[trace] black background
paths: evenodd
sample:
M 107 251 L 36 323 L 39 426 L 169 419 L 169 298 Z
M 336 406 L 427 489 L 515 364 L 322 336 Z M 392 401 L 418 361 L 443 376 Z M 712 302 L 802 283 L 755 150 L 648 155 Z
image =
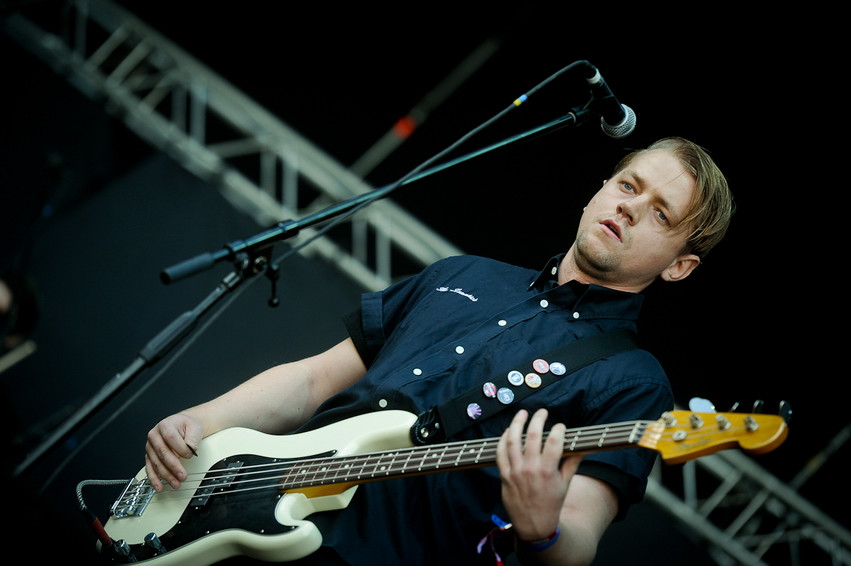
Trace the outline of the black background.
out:
M 686 282 L 651 287 L 642 327 L 644 337 L 667 368 L 680 404 L 695 396 L 710 397 L 721 410 L 757 399 L 789 401 L 794 411 L 790 437 L 780 449 L 756 461 L 784 482 L 792 479 L 847 423 L 842 382 L 847 378 L 842 352 L 846 303 L 837 284 L 844 279 L 844 257 L 838 253 L 845 197 L 842 124 L 845 102 L 832 72 L 841 63 L 827 31 L 832 14 L 754 14 L 703 10 L 692 13 L 582 13 L 533 5 L 504 10 L 475 6 L 405 5 L 385 9 L 312 7 L 253 2 L 218 7 L 205 3 L 122 2 L 136 14 L 345 165 L 352 164 L 399 119 L 419 104 L 467 55 L 490 39 L 500 45 L 488 61 L 430 112 L 413 134 L 366 177 L 375 187 L 391 183 L 510 105 L 512 101 L 573 61 L 587 59 L 598 67 L 620 100 L 636 111 L 638 128 L 628 138 L 614 141 L 592 123 L 517 143 L 400 189 L 392 198 L 465 251 L 535 268 L 570 245 L 581 209 L 623 153 L 669 135 L 685 136 L 707 148 L 728 176 L 738 204 L 730 234 Z M 2 377 L 12 416 L 32 438 L 52 426 L 67 407 L 59 397 L 90 394 L 160 327 L 203 296 L 218 276 L 163 290 L 155 281 L 159 268 L 252 232 L 255 227 L 217 202 L 201 208 L 198 184 L 141 144 L 36 61 L 4 39 L 8 132 L 3 143 L 4 248 L 32 255 L 46 305 L 35 358 L 82 370 L 85 375 L 44 376 L 48 362 L 31 360 Z M 142 436 L 156 417 L 209 396 L 272 362 L 320 347 L 338 337 L 337 315 L 353 303 L 357 291 L 326 273 L 321 283 L 340 287 L 332 296 L 304 297 L 317 283 L 295 281 L 287 291 L 300 307 L 286 313 L 325 326 L 274 352 L 290 330 L 274 318 L 280 337 L 253 335 L 269 315 L 262 304 L 266 289 L 252 289 L 258 300 L 238 302 L 218 338 L 233 348 L 224 362 L 206 349 L 185 360 L 182 377 L 163 380 L 155 409 L 139 403 L 131 435 L 120 441 L 120 430 L 94 441 L 96 454 L 127 441 L 118 454 L 141 458 Z M 452 155 L 462 154 L 549 121 L 588 99 L 582 83 L 562 76 Z M 840 461 L 844 450 L 831 457 L 800 492 L 843 524 Z M 243 341 L 270 354 L 268 359 L 250 359 L 239 350 Z M 217 377 L 201 376 L 196 364 L 215 366 Z M 100 226 L 89 241 L 78 239 L 93 224 Z M 39 216 L 43 200 L 51 203 L 52 217 Z M 45 329 L 59 310 L 63 323 Z M 91 304 L 112 303 L 93 316 Z M 138 187 L 139 167 L 149 175 Z

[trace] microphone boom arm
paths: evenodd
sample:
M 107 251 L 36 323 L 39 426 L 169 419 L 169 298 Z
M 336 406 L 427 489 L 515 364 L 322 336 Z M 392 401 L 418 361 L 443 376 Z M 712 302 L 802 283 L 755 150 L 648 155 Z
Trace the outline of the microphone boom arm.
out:
M 544 124 L 467 154 L 372 191 L 332 205 L 300 220 L 284 220 L 265 230 L 246 239 L 233 241 L 224 245 L 222 249 L 201 254 L 164 269 L 160 275 L 162 282 L 168 284 L 211 268 L 217 263 L 226 260 L 231 261 L 240 253 L 246 253 L 250 255 L 279 241 L 295 237 L 302 229 L 324 222 L 340 215 L 352 213 L 374 201 L 387 197 L 390 193 L 403 186 L 533 135 L 543 133 L 554 128 L 583 124 L 590 116 L 590 111 L 583 108 L 574 108 L 567 114 Z

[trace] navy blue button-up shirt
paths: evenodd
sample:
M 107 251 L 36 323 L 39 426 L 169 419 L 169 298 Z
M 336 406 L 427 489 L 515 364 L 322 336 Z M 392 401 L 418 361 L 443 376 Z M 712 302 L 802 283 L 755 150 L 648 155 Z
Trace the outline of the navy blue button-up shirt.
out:
M 572 282 L 558 286 L 555 275 L 560 255 L 539 272 L 479 257 L 463 256 L 440 260 L 417 275 L 380 291 L 362 296 L 360 328 L 352 334 L 369 370 L 359 383 L 323 404 L 308 427 L 313 428 L 364 412 L 400 409 L 418 414 L 444 402 L 517 366 L 567 343 L 616 327 L 634 330 L 643 299 L 642 295 Z M 325 541 L 354 564 L 433 564 L 477 561 L 476 543 L 492 527 L 491 514 L 502 514 L 499 479 L 494 467 L 363 484 L 347 508 L 319 518 Z M 641 419 L 655 420 L 674 403 L 667 377 L 657 360 L 645 350 L 637 349 L 611 356 L 562 378 L 493 417 L 475 422 L 450 440 L 499 437 L 519 407 L 533 411 L 542 406 L 549 409 L 549 425 L 562 421 L 568 428 Z M 622 516 L 630 504 L 641 499 L 656 453 L 642 449 L 629 449 L 587 454 L 579 471 L 609 482 L 619 493 Z

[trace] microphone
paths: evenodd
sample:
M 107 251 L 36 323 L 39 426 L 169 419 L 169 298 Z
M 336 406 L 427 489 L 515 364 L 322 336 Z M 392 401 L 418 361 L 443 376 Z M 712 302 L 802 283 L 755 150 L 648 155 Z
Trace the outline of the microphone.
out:
M 601 117 L 601 128 L 608 136 L 619 139 L 628 136 L 634 130 L 636 122 L 636 115 L 632 109 L 618 101 L 596 67 L 586 62 L 589 71 L 593 73 L 591 77 L 586 77 L 586 81 L 590 85 L 592 96 L 591 106 Z

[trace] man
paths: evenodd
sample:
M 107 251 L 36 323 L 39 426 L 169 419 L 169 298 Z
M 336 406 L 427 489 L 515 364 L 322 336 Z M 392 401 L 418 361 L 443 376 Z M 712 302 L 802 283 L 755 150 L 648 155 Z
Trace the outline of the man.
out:
M 358 313 L 345 319 L 351 337 L 317 356 L 269 369 L 218 398 L 164 419 L 148 433 L 146 469 L 154 488 L 163 489 L 162 480 L 177 488 L 187 475 L 180 459 L 192 457 L 202 438 L 227 427 L 240 426 L 276 434 L 317 428 L 356 414 L 397 408 L 420 414 L 477 385 L 487 389 L 492 378 L 564 344 L 617 327 L 635 330 L 643 290 L 658 278 L 673 283 L 689 276 L 706 253 L 724 236 L 734 206 L 724 177 L 700 146 L 673 137 L 626 156 L 587 205 L 573 245 L 540 273 L 482 258 L 464 257 L 445 259 L 381 292 L 365 294 Z M 468 564 L 497 557 L 509 547 L 516 547 L 516 558 L 523 564 L 590 564 L 604 530 L 641 498 L 656 454 L 645 450 L 617 450 L 563 458 L 565 428 L 638 419 L 655 419 L 674 402 L 665 373 L 649 352 L 634 348 L 589 365 L 514 403 L 510 400 L 519 388 L 539 386 L 530 382 L 507 388 L 506 410 L 479 422 L 472 409 L 469 426 L 448 441 L 498 437 L 497 466 L 362 484 L 346 509 L 311 516 L 323 534 L 324 546 L 304 564 Z M 513 535 L 493 528 L 510 520 Z

